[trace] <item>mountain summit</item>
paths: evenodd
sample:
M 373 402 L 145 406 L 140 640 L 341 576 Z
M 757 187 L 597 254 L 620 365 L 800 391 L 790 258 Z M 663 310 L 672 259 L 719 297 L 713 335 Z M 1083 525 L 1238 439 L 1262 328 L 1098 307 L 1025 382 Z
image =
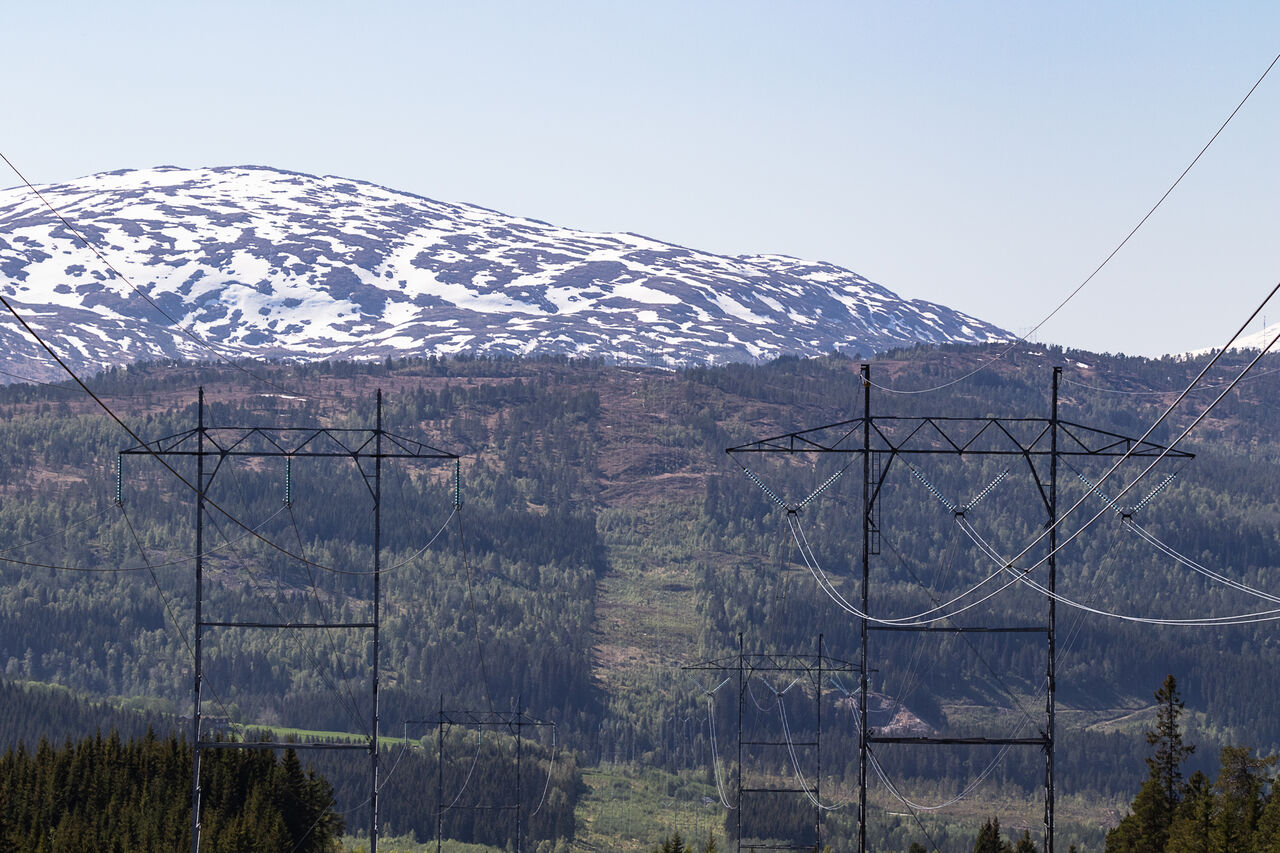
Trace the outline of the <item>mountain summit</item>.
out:
M 0 289 L 72 364 L 97 369 L 143 359 L 212 357 L 200 340 L 231 358 L 350 359 L 468 353 L 496 355 L 561 354 L 643 364 L 684 364 L 769 359 L 783 354 L 812 355 L 839 349 L 868 354 L 911 343 L 988 342 L 1012 337 L 993 325 L 933 303 L 906 299 L 842 267 L 776 255 L 719 256 L 632 234 L 591 234 L 469 205 L 440 202 L 361 182 L 249 166 L 193 169 L 170 167 L 106 173 L 39 188 L 47 199 L 134 287 L 119 278 L 26 187 L 0 191 Z M 13 321 L 0 326 L 1 364 L 31 377 L 54 375 Z

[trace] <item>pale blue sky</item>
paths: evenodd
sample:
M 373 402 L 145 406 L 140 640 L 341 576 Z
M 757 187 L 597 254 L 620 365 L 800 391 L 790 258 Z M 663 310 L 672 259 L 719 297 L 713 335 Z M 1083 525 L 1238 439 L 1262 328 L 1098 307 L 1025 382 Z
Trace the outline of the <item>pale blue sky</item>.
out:
M 3 18 L 4 122 L 0 148 L 36 182 L 55 182 L 98 171 L 165 164 L 189 166 L 251 163 L 363 179 L 442 200 L 469 202 L 584 229 L 631 231 L 724 254 L 774 252 L 840 263 L 902 294 L 937 301 L 1024 332 L 1085 277 L 1163 193 L 1280 50 L 1280 3 L 646 2 L 283 2 L 117 3 L 6 3 Z M 1183 185 L 1117 260 L 1037 338 L 1102 351 L 1157 354 L 1220 343 L 1280 276 L 1280 71 L 1277 67 Z

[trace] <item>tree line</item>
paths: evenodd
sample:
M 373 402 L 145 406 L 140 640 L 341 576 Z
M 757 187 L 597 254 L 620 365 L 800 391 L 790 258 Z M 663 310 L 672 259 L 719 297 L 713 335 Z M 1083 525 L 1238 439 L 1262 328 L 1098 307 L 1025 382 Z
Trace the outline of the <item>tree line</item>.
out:
M 57 746 L 42 738 L 32 751 L 21 745 L 0 756 L 0 850 L 33 853 L 78 850 L 160 853 L 188 847 L 191 843 L 191 747 L 174 736 L 158 737 L 149 733 L 139 740 L 123 742 L 115 732 Z M 330 785 L 313 771 L 304 771 L 293 749 L 278 758 L 270 751 L 210 750 L 203 753 L 201 782 L 203 791 L 201 846 L 205 850 L 232 853 L 274 853 L 285 850 L 332 853 L 344 828 L 343 818 L 335 809 Z

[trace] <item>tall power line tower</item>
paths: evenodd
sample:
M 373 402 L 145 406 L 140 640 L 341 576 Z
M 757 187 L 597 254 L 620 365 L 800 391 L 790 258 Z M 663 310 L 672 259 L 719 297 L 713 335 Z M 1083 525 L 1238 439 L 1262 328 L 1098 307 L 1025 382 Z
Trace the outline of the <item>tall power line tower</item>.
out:
M 526 770 L 523 745 L 530 739 L 525 730 L 552 729 L 552 759 L 549 763 L 547 782 L 542 794 L 549 790 L 554 763 L 557 724 L 530 716 L 518 702 L 515 711 L 477 710 L 445 711 L 442 696 L 436 720 L 405 720 L 405 738 L 407 742 L 409 727 L 430 724 L 436 727 L 437 759 L 436 833 L 436 853 L 442 851 L 446 813 L 452 811 L 491 812 L 495 817 L 504 813 L 512 816 L 514 832 L 514 853 L 525 853 L 526 818 L 535 816 L 542 803 L 528 816 L 524 798 Z M 478 741 L 482 731 L 489 729 L 499 732 L 505 729 L 514 741 L 514 777 L 509 799 L 502 802 L 458 804 L 470 779 L 470 773 L 453 801 L 447 804 L 444 788 L 444 770 L 447 759 L 447 732 L 451 726 L 467 726 L 476 728 Z M 475 762 L 479 761 L 480 747 L 478 742 Z
M 816 853 L 822 849 L 823 806 L 821 802 L 822 782 L 822 704 L 825 679 L 833 674 L 857 672 L 857 665 L 826 655 L 822 635 L 818 636 L 816 657 L 800 654 L 745 653 L 742 633 L 737 636 L 738 650 L 735 655 L 685 666 L 682 670 L 710 672 L 737 679 L 735 790 L 735 849 L 740 853 L 744 850 L 801 850 Z M 816 723 L 814 741 L 799 741 L 792 737 L 784 709 L 779 705 L 783 738 L 744 738 L 744 712 L 750 692 L 749 679 L 776 675 L 795 676 L 792 686 L 804 680 L 813 690 L 813 708 Z M 755 827 L 746 822 L 749 810 L 754 816 L 764 798 L 785 799 L 803 797 L 812 813 L 812 839 L 798 842 L 770 840 L 772 827 L 760 827 L 758 815 Z M 761 763 L 783 751 L 792 761 L 797 783 L 792 787 L 772 780 L 768 774 L 761 774 L 761 781 L 748 781 L 744 750 Z M 808 757 L 812 783 L 806 782 L 800 759 L 800 751 Z M 775 692 L 775 701 L 780 703 L 788 689 Z M 719 788 L 719 772 L 715 773 Z M 712 762 L 719 761 L 713 753 Z M 748 810 L 747 802 L 755 804 Z
M 195 460 L 195 538 L 193 664 L 191 737 L 193 741 L 191 851 L 199 853 L 201 838 L 201 752 L 211 749 L 266 749 L 367 750 L 369 757 L 369 813 L 370 853 L 377 853 L 379 822 L 378 814 L 382 596 L 382 486 L 384 461 L 459 461 L 459 456 L 384 430 L 381 389 L 376 394 L 375 426 L 371 429 L 343 429 L 320 427 L 215 426 L 207 425 L 204 389 L 199 388 L 196 427 L 121 451 L 121 456 L 146 456 L 165 461 Z M 208 493 L 216 475 L 234 460 L 274 459 L 308 459 L 348 460 L 354 463 L 372 502 L 372 567 L 365 573 L 372 579 L 368 593 L 372 618 L 341 622 L 255 621 L 205 618 L 206 517 L 210 511 Z M 368 735 L 367 743 L 239 741 L 209 738 L 202 726 L 205 671 L 204 633 L 216 629 L 352 631 L 365 633 L 371 644 Z M 454 506 L 460 501 L 455 480 Z
M 1056 605 L 1059 506 L 1058 489 L 1059 462 L 1070 457 L 1193 458 L 1192 454 L 1127 436 L 1062 420 L 1059 416 L 1060 366 L 1053 369 L 1050 417 L 873 416 L 870 364 L 861 366 L 863 417 L 767 438 L 726 449 L 729 454 L 850 454 L 862 457 L 860 614 L 857 618 L 860 636 L 858 852 L 866 853 L 867 771 L 874 744 L 908 744 L 924 746 L 1030 746 L 1044 752 L 1044 850 L 1054 852 L 1055 796 L 1054 748 L 1056 701 L 1057 618 Z M 886 480 L 898 462 L 925 456 L 975 457 L 1005 457 L 1024 462 L 1033 480 L 1045 514 L 1048 533 L 1045 624 L 1036 626 L 961 627 L 949 624 L 897 625 L 877 623 L 869 612 L 873 557 L 878 556 L 884 524 L 880 500 Z M 1013 633 L 1043 633 L 1046 637 L 1044 722 L 1039 735 L 1025 738 L 901 736 L 879 734 L 868 725 L 869 674 L 872 670 L 871 637 L 874 632 Z

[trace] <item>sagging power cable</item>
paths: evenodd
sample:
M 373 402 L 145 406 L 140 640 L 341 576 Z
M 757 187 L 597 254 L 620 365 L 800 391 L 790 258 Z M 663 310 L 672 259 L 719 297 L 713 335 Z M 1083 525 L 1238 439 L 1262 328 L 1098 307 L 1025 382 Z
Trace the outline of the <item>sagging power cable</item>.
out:
M 7 156 L 0 152 L 0 157 L 23 183 L 62 224 L 76 238 L 117 278 L 144 300 L 158 313 L 165 318 L 172 327 L 197 345 L 211 353 L 219 360 L 255 380 L 283 392 L 311 399 L 313 395 L 307 395 L 295 389 L 288 388 L 256 374 L 220 351 L 210 343 L 183 325 L 148 294 L 140 288 L 113 263 L 67 219 L 13 163 Z
M 889 393 L 911 395 L 935 392 L 966 381 L 992 364 L 1003 359 L 1018 346 L 1022 345 L 1082 291 L 1113 259 L 1130 241 L 1163 204 L 1223 132 L 1270 73 L 1280 59 L 1278 53 L 1265 70 L 1197 154 L 1150 209 L 1084 280 L 1068 293 L 1066 297 L 1025 334 L 1019 337 L 998 353 L 960 377 L 932 387 L 912 390 L 898 389 L 873 383 L 874 387 Z
M 59 366 L 136 444 L 161 465 L 184 486 L 203 500 L 205 505 L 223 516 L 234 525 L 290 559 L 304 561 L 304 557 L 260 534 L 205 495 L 202 490 L 185 477 L 131 428 L 123 420 L 101 397 L 91 390 L 79 376 L 30 325 L 4 296 L 0 294 L 0 304 L 14 316 L 27 332 L 54 360 Z M 312 565 L 323 570 L 343 573 L 342 570 L 312 562 Z

